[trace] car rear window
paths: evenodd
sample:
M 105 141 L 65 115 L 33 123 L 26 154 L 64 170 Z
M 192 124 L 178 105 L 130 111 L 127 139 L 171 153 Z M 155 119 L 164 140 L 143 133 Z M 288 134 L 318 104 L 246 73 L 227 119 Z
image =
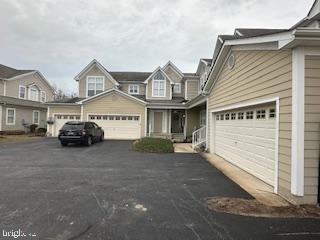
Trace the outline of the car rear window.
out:
M 61 128 L 64 130 L 79 130 L 83 129 L 84 125 L 84 123 L 80 123 L 72 122 L 73 123 L 69 123 L 63 124 L 65 125 Z

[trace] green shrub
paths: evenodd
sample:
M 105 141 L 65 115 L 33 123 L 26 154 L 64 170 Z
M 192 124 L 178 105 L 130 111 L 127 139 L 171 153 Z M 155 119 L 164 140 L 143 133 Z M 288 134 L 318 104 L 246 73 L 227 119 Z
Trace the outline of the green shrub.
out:
M 147 137 L 138 140 L 133 143 L 133 150 L 135 151 L 142 152 L 161 153 L 170 153 L 174 152 L 174 149 L 172 141 L 167 139 L 157 138 L 153 138 Z
M 36 132 L 36 128 L 39 126 L 36 124 L 31 124 L 30 127 L 30 133 L 35 133 Z

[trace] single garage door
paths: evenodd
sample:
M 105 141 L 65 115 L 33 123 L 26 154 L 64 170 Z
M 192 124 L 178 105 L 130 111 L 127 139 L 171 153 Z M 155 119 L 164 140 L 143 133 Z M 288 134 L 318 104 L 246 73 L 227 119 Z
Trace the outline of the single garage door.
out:
M 94 122 L 104 129 L 106 139 L 136 139 L 140 138 L 141 134 L 141 125 L 140 116 L 136 115 L 89 115 L 89 121 L 93 121 Z
M 275 147 L 276 125 L 276 109 L 275 105 L 265 106 L 245 109 L 218 113 L 215 114 L 215 148 L 216 154 L 269 184 L 274 186 L 275 172 Z
M 59 114 L 54 116 L 54 136 L 58 136 L 59 132 L 59 131 L 63 126 L 66 122 L 71 121 L 80 121 L 80 115 L 67 115 Z

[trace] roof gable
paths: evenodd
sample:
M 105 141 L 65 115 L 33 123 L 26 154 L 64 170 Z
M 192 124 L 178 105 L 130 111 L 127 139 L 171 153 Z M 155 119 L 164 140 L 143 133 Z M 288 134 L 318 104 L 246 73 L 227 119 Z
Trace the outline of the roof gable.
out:
M 170 84 L 174 84 L 174 83 L 170 78 L 164 71 L 160 66 L 159 67 L 155 69 L 152 73 L 143 83 L 147 84 L 150 79 L 152 79 L 155 74 L 159 71 L 165 76 L 165 78 L 169 80 L 170 82 Z
M 84 104 L 88 102 L 94 101 L 96 99 L 101 97 L 112 93 L 113 92 L 117 93 L 127 98 L 135 101 L 141 104 L 146 104 L 146 102 L 140 99 L 126 93 L 117 89 L 113 88 L 102 92 L 98 94 L 88 98 L 82 100 L 76 103 L 80 104 Z
M 0 78 L 5 79 L 10 79 L 21 75 L 28 74 L 36 72 L 36 70 L 20 70 L 16 69 L 0 64 Z
M 168 68 L 170 67 L 172 70 L 182 78 L 184 77 L 184 74 L 170 61 L 168 61 L 166 65 L 162 68 L 164 71 Z
M 78 81 L 79 81 L 79 79 L 87 73 L 95 66 L 109 78 L 114 84 L 118 86 L 119 84 L 107 70 L 106 68 L 95 59 L 93 59 L 79 74 L 74 77 L 75 80 Z
M 320 0 L 315 0 L 312 7 L 311 8 L 308 14 L 308 17 L 311 18 L 320 13 Z

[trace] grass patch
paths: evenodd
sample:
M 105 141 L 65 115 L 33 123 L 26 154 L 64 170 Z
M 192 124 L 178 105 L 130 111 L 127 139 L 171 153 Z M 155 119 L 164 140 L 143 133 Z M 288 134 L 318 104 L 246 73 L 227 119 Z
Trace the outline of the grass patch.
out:
M 40 138 L 39 136 L 31 135 L 0 135 L 0 143 L 4 143 L 19 142 L 29 141 L 30 140 Z
M 157 138 L 153 138 L 147 137 L 138 140 L 133 143 L 133 150 L 136 151 L 141 152 L 160 153 L 170 153 L 174 152 L 174 149 L 172 141 L 167 139 Z

